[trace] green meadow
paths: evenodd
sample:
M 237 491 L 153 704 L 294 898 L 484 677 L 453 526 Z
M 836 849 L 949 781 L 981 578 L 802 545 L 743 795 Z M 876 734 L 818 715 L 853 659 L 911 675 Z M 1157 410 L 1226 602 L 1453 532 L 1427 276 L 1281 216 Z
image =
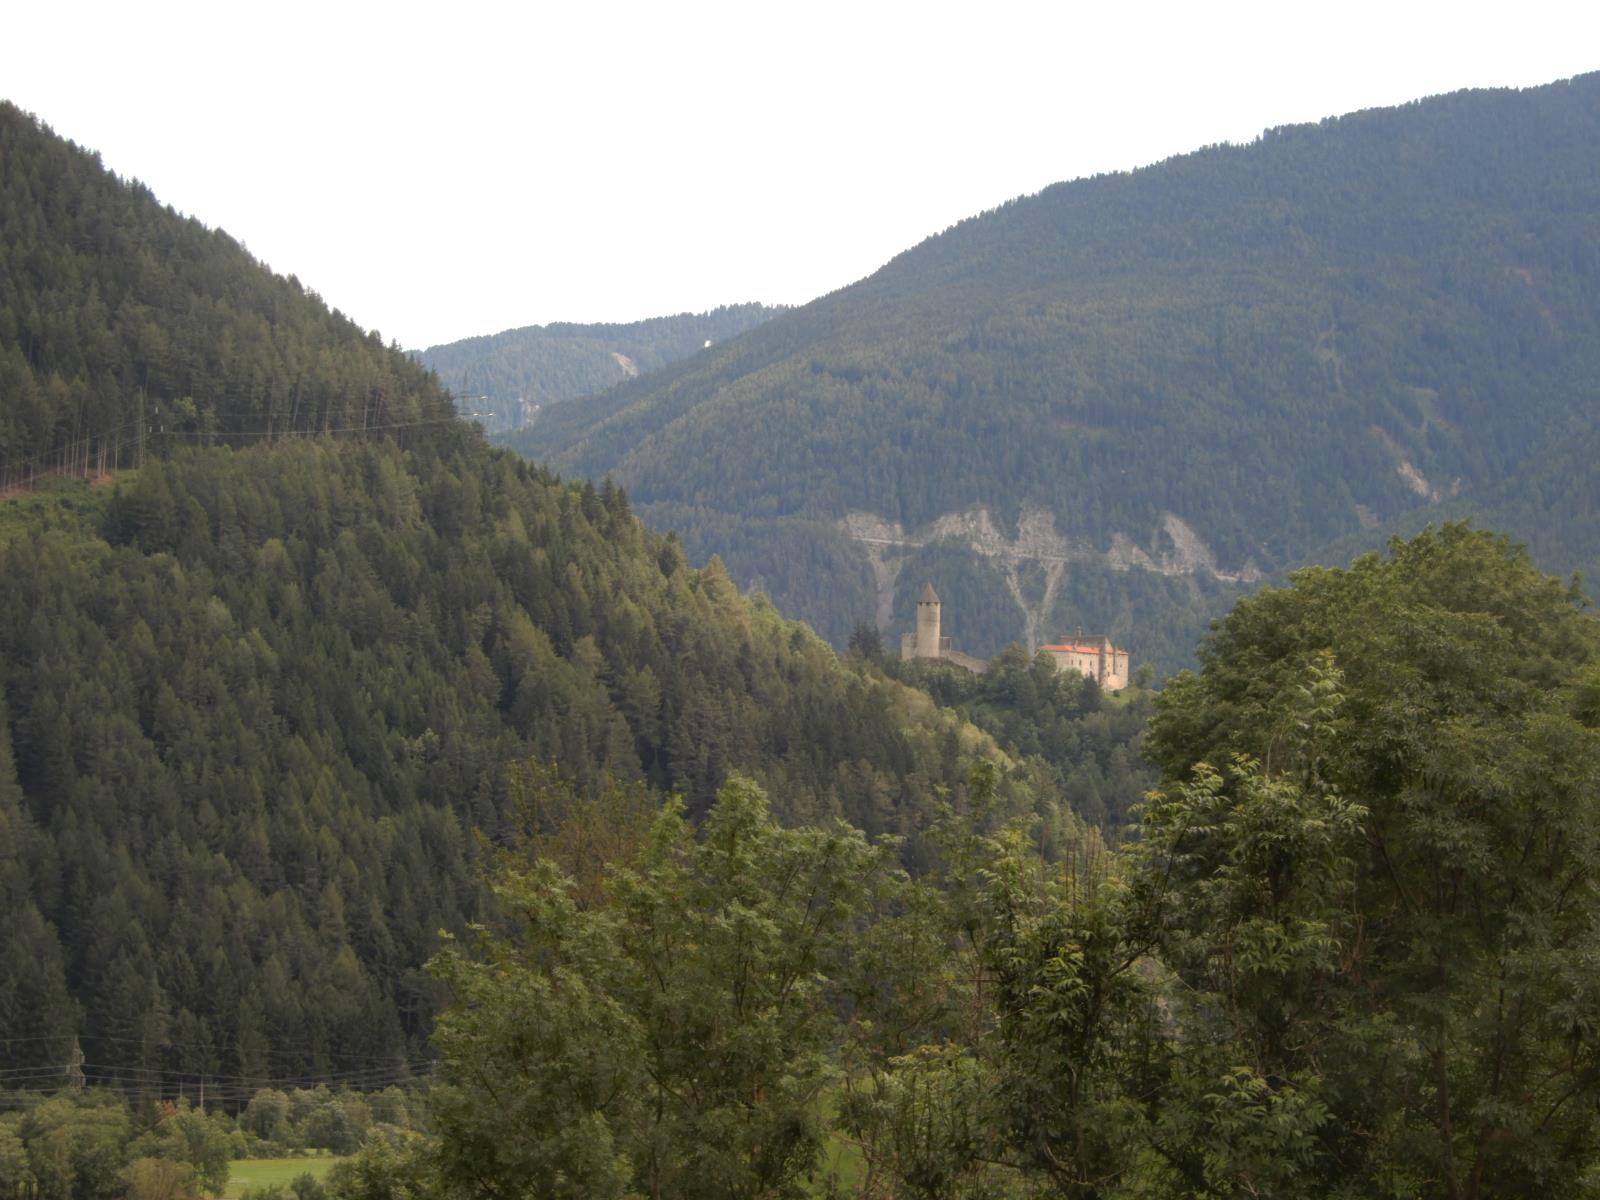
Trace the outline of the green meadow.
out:
M 275 1187 L 287 1188 L 297 1176 L 308 1173 L 320 1180 L 334 1164 L 342 1160 L 338 1155 L 316 1155 L 296 1157 L 236 1159 L 230 1165 L 229 1181 L 223 1193 L 224 1200 L 237 1200 L 248 1190 Z

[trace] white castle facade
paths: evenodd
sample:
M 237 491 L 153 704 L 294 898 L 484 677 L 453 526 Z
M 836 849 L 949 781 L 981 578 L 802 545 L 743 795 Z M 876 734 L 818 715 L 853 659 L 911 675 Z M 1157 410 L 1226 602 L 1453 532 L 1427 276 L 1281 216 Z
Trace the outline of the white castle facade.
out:
M 1080 630 L 1072 642 L 1040 647 L 1041 651 L 1048 653 L 1059 671 L 1074 671 L 1094 679 L 1105 690 L 1119 690 L 1127 687 L 1130 679 L 1128 650 L 1114 645 L 1109 637 L 1102 635 L 1083 635 Z M 924 587 L 917 606 L 917 623 L 915 631 L 901 634 L 901 659 L 940 659 L 981 674 L 988 666 L 984 661 L 954 650 L 950 638 L 942 635 L 940 599 L 930 583 Z
M 1040 649 L 1052 656 L 1059 670 L 1073 670 L 1094 679 L 1106 690 L 1121 690 L 1129 685 L 1129 656 L 1127 650 L 1114 646 L 1110 638 L 1103 635 L 1082 635 L 1081 630 L 1072 642 L 1054 645 L 1044 645 Z

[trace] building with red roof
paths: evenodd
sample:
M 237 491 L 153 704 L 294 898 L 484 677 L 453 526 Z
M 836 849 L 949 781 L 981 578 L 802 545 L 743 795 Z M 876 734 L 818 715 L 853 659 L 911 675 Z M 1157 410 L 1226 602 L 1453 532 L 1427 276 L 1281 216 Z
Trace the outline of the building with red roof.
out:
M 1080 630 L 1072 642 L 1041 646 L 1041 650 L 1050 654 L 1055 662 L 1058 670 L 1073 670 L 1094 679 L 1106 690 L 1121 690 L 1129 685 L 1129 657 L 1126 649 L 1116 647 L 1108 636 L 1100 635 L 1083 635 Z

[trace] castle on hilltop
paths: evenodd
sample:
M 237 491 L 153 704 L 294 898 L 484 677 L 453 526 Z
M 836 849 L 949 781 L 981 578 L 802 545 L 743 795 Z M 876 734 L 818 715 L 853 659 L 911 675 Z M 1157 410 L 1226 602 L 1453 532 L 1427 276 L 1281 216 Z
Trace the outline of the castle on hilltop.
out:
M 985 672 L 987 665 L 984 661 L 954 650 L 950 638 L 941 636 L 941 601 L 930 582 L 924 588 L 917 605 L 917 629 L 901 635 L 901 657 L 903 661 L 919 658 L 947 661 L 977 673 Z
M 1039 647 L 1050 655 L 1058 671 L 1075 671 L 1095 680 L 1104 690 L 1121 690 L 1130 683 L 1128 650 L 1115 646 L 1109 637 L 1102 635 L 1084 636 L 1080 628 L 1073 642 Z M 922 659 L 939 659 L 978 673 L 985 672 L 987 665 L 984 661 L 953 649 L 951 639 L 941 634 L 941 602 L 930 582 L 924 588 L 917 605 L 917 626 L 915 631 L 901 634 L 901 660 Z
M 1129 685 L 1129 657 L 1126 649 L 1115 647 L 1109 637 L 1102 635 L 1085 635 L 1079 630 L 1073 642 L 1039 647 L 1042 651 L 1050 654 L 1059 670 L 1073 670 L 1096 680 L 1103 690 L 1121 690 Z

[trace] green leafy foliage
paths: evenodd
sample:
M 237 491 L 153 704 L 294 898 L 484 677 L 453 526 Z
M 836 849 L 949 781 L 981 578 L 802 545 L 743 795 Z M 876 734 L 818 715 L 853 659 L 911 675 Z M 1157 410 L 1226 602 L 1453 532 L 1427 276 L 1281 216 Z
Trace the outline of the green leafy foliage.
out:
M 130 1112 L 119 1096 L 91 1093 L 81 1097 L 61 1095 L 11 1118 L 14 1141 L 22 1146 L 26 1164 L 12 1169 L 30 1193 L 44 1200 L 110 1200 L 122 1192 L 126 1148 L 133 1133 Z
M 262 1089 L 236 1122 L 221 1104 L 202 1109 L 184 1100 L 159 1102 L 153 1086 L 66 1088 L 46 1096 L 31 1088 L 0 1092 L 0 1194 L 20 1200 L 48 1196 L 66 1200 L 191 1200 L 202 1195 L 237 1194 L 262 1200 L 324 1200 L 320 1176 L 334 1163 L 332 1158 L 245 1159 L 249 1153 L 294 1148 L 348 1153 L 370 1146 L 372 1158 L 421 1141 L 422 1134 L 409 1126 L 409 1107 L 425 1105 L 425 1096 L 392 1088 L 365 1096 L 345 1088 Z M 330 1133 L 329 1112 L 342 1113 L 356 1136 L 342 1142 Z M 261 1113 L 275 1112 L 270 1141 L 259 1136 Z M 236 1162 L 244 1177 L 228 1187 Z M 226 1087 L 213 1090 L 228 1098 Z
M 1600 751 L 1592 710 L 1579 701 L 1600 649 L 1600 629 L 1571 592 L 1533 570 L 1524 553 L 1489 535 L 1451 525 L 1340 570 L 1304 570 L 1289 587 L 1242 603 L 1201 651 L 1202 671 L 1167 688 L 1147 745 L 1169 785 L 1146 813 L 1148 876 L 1176 893 L 1165 955 L 1206 1025 L 1223 1027 L 1266 1100 L 1301 1094 L 1325 1112 L 1306 1145 L 1330 1178 L 1364 1180 L 1362 1195 L 1573 1194 L 1596 1148 L 1594 1049 L 1582 1014 L 1592 1005 L 1599 913 L 1589 883 L 1597 864 L 1595 789 Z
M 1047 773 L 1048 784 L 1039 791 L 1062 798 L 1064 820 L 1052 820 L 1047 812 L 1043 842 L 1054 851 L 1060 848 L 1056 836 L 1068 837 L 1079 822 L 1093 823 L 1114 836 L 1130 819 L 1131 810 L 1159 777 L 1141 756 L 1141 738 L 1152 711 L 1152 693 L 1136 688 L 1121 696 L 1105 696 L 1093 679 L 1062 670 L 1043 652 L 1031 659 L 1015 644 L 994 657 L 982 675 L 933 661 L 884 659 L 884 671 L 927 692 L 939 705 L 952 709 L 993 736 L 1008 753 Z
M 611 864 L 603 903 L 580 903 L 574 881 L 548 859 L 503 872 L 496 892 L 517 933 L 512 941 L 484 930 L 472 956 L 448 948 L 436 967 L 458 1001 L 438 1027 L 448 1084 L 436 1098 L 441 1174 L 447 1185 L 550 1196 L 797 1197 L 821 1150 L 821 1100 L 835 1031 L 832 986 L 874 874 L 890 870 L 893 859 L 844 824 L 788 831 L 771 821 L 762 791 L 737 778 L 722 788 L 696 839 L 676 806 L 663 810 L 634 856 Z
M 231 1123 L 225 1117 L 178 1105 L 169 1112 L 165 1111 L 153 1127 L 135 1139 L 128 1148 L 130 1181 L 130 1190 L 147 1189 L 158 1193 L 178 1187 L 179 1178 L 153 1169 L 150 1164 L 157 1162 L 179 1163 L 191 1169 L 195 1183 L 211 1194 L 219 1194 L 227 1183 L 233 1147 L 230 1137 Z
M 1164 778 L 1139 811 L 1139 839 L 1110 850 L 1093 828 L 1050 831 L 1002 800 L 996 765 L 980 763 L 960 801 L 941 809 L 917 878 L 877 857 L 882 869 L 845 872 L 870 886 L 839 889 L 827 925 L 848 932 L 816 974 L 810 1066 L 787 1068 L 795 1131 L 822 1120 L 856 1165 L 849 1173 L 795 1160 L 816 1191 L 871 1197 L 1469 1197 L 1586 1194 L 1600 1141 L 1592 1028 L 1600 913 L 1591 883 L 1600 858 L 1594 781 L 1600 777 L 1600 627 L 1573 594 L 1497 538 L 1453 525 L 1338 571 L 1313 569 L 1240 605 L 1202 650 L 1202 672 L 1180 677 L 1163 693 L 1150 742 Z M 729 841 L 717 812 L 695 845 L 676 821 L 613 864 L 593 905 L 550 859 L 514 873 L 515 938 L 491 937 L 476 959 L 448 958 L 444 969 L 464 983 L 445 1028 L 471 1034 L 445 1051 L 459 1079 L 458 1140 L 430 1153 L 461 1190 L 522 1181 L 504 1155 L 550 1138 L 600 1157 L 622 1195 L 644 1154 L 622 1132 L 663 1119 L 649 1103 L 658 1050 L 645 1034 L 660 1017 L 693 1048 L 673 1068 L 729 1079 L 765 1060 L 751 1050 L 734 1066 L 720 1057 L 744 1019 L 703 1023 L 734 980 L 778 1019 L 771 997 L 794 973 L 776 917 L 800 878 L 766 842 L 739 869 L 739 905 L 705 927 L 702 906 L 728 886 L 696 892 L 692 865 L 716 861 Z M 622 999 L 640 976 L 673 1000 L 666 1014 Z M 743 969 L 698 970 L 729 953 L 732 930 Z M 671 1101 L 720 1095 L 675 1082 Z M 825 1073 L 829 1104 L 803 1103 Z M 784 1194 L 731 1184 L 714 1194 Z M 754 1043 L 770 1052 L 792 1043 L 769 1035 Z M 505 1122 L 536 1132 L 513 1143 Z M 1017 656 L 1013 687 L 1032 669 Z M 763 1108 L 746 1100 L 745 1129 Z

